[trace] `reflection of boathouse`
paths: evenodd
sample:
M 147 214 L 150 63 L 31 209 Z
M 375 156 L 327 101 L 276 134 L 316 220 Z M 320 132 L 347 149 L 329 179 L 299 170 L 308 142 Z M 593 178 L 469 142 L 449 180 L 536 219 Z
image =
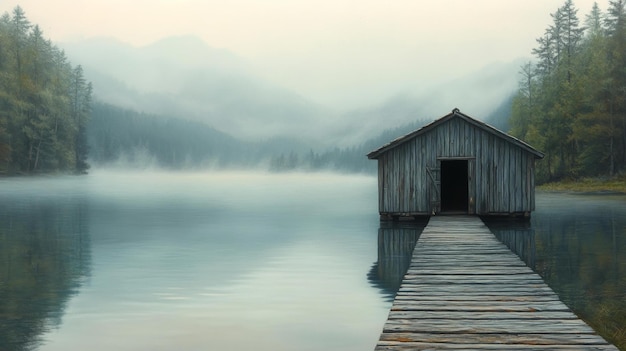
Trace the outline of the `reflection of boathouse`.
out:
M 448 212 L 485 215 L 528 215 L 535 209 L 535 189 L 534 160 L 543 158 L 543 154 L 522 141 L 462 113 L 456 108 L 449 114 L 419 129 L 397 139 L 369 153 L 368 158 L 378 160 L 379 210 L 382 219 L 406 216 L 421 216 Z
M 428 221 L 420 222 L 382 223 L 378 233 L 378 260 L 372 267 L 368 275 L 368 280 L 374 285 L 381 289 L 391 302 L 400 287 L 404 276 L 410 265 L 414 248 L 417 241 Z
M 415 246 L 424 228 L 428 224 L 428 220 L 421 221 L 382 222 L 378 232 L 378 260 L 373 265 L 368 275 L 368 279 L 372 285 L 378 287 L 389 300 L 393 300 L 411 263 Z M 529 221 L 492 218 L 485 218 L 485 223 L 496 237 L 512 251 L 518 255 L 529 267 L 534 269 L 536 265 L 536 247 L 534 230 Z

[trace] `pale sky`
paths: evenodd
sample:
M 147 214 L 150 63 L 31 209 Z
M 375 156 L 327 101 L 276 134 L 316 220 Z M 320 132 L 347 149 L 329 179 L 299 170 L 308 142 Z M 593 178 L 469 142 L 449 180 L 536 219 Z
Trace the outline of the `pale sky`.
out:
M 57 43 L 99 36 L 112 37 L 138 46 L 145 45 L 167 36 L 194 34 L 211 46 L 226 49 L 243 58 L 263 77 L 315 101 L 329 105 L 337 104 L 339 99 L 351 99 L 349 91 L 380 92 L 411 90 L 464 75 L 495 62 L 509 62 L 521 57 L 531 57 L 531 50 L 551 21 L 550 14 L 563 4 L 565 0 L 431 0 L 111 0 L 0 0 L 0 12 L 10 11 L 19 3 L 32 23 L 39 24 L 45 36 Z M 575 0 L 581 22 L 592 7 L 594 0 Z M 603 10 L 607 7 L 608 0 L 597 1 Z

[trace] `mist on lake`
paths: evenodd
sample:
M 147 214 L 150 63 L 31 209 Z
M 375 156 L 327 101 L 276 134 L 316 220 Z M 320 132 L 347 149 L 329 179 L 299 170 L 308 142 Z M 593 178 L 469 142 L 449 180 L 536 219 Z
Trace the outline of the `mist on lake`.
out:
M 0 179 L 0 221 L 2 282 L 0 309 L 5 316 L 0 333 L 0 349 L 23 350 L 111 349 L 122 350 L 221 349 L 238 350 L 359 350 L 374 348 L 424 223 L 380 223 L 377 211 L 377 179 L 371 176 L 318 173 L 187 172 L 95 170 L 88 176 L 49 176 Z M 619 272 L 625 267 L 626 217 L 623 197 L 539 193 L 537 209 L 530 222 L 490 224 L 494 234 L 534 268 L 575 312 L 584 316 L 608 340 L 623 322 L 624 281 Z M 608 308 L 615 313 L 608 315 L 600 313 Z
M 13 316 L 3 329 L 0 348 L 50 350 L 84 349 L 101 350 L 242 349 L 273 350 L 365 349 L 373 347 L 390 304 L 366 278 L 377 257 L 376 181 L 374 177 L 312 174 L 137 172 L 95 171 L 87 176 L 35 177 L 0 180 L 0 190 L 5 195 L 0 202 L 1 230 L 6 243 L 2 257 L 10 290 L 3 293 L 2 308 Z M 28 327 L 26 333 L 16 322 Z

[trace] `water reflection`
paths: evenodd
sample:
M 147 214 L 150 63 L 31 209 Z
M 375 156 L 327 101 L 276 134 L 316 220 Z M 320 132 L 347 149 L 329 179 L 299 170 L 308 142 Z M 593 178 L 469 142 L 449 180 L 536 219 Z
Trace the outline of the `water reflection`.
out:
M 537 210 L 526 228 L 518 223 L 488 222 L 490 229 L 531 267 L 544 278 L 546 282 L 575 313 L 585 320 L 604 337 L 622 349 L 626 349 L 626 196 L 601 196 L 554 194 L 538 194 Z
M 371 284 L 379 288 L 382 294 L 387 301 L 392 302 L 401 285 L 403 278 L 409 267 L 415 245 L 428 221 L 424 220 L 412 222 L 382 222 L 378 232 L 378 259 L 371 268 L 368 274 L 368 279 Z
M 484 217 L 483 220 L 498 239 L 514 252 L 532 269 L 536 269 L 536 245 L 534 229 L 528 220 L 520 219 L 510 219 L 494 218 Z
M 379 224 L 375 214 L 376 178 L 329 175 L 286 175 L 203 173 L 124 173 L 102 172 L 83 177 L 31 177 L 16 179 L 0 179 L 0 271 L 0 350 L 195 350 L 354 350 L 373 349 L 389 307 L 363 278 L 376 258 L 376 230 Z M 29 262 L 20 252 L 30 252 L 41 273 L 31 272 Z M 36 280 L 23 286 L 10 280 L 18 278 Z M 7 270 L 7 262 L 11 262 L 12 270 Z
M 0 202 L 0 350 L 29 350 L 37 348 L 41 341 L 41 335 L 48 330 L 59 327 L 67 302 L 78 290 L 90 273 L 90 240 L 87 230 L 87 215 L 88 207 L 79 202 L 47 198 L 41 196 L 27 197 L 15 197 L 5 194 Z

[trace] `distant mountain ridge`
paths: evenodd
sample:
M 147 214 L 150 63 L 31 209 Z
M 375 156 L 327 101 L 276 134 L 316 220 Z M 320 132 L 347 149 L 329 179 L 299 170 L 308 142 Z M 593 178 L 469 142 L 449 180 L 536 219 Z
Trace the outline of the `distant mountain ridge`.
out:
M 247 69 L 244 61 L 225 50 L 211 48 L 199 39 L 185 36 L 164 39 L 148 46 L 136 48 L 113 39 L 99 38 L 63 45 L 68 55 L 83 65 L 86 77 L 94 83 L 94 95 L 102 101 L 141 112 L 171 116 L 204 122 L 223 132 L 248 140 L 269 138 L 293 132 L 293 124 L 305 125 L 312 130 L 327 114 L 324 109 L 296 94 L 257 77 Z
M 94 95 L 99 101 L 135 111 L 202 122 L 219 131 L 245 141 L 255 141 L 279 138 L 295 138 L 312 148 L 347 147 L 361 144 L 366 140 L 377 137 L 383 131 L 422 121 L 428 122 L 444 115 L 456 107 L 477 119 L 485 119 L 502 105 L 517 88 L 517 74 L 522 61 L 503 63 L 490 63 L 480 70 L 454 80 L 430 86 L 421 86 L 417 81 L 412 91 L 399 92 L 385 102 L 345 112 L 339 112 L 312 102 L 304 97 L 261 78 L 245 60 L 226 50 L 211 47 L 195 36 L 177 36 L 163 39 L 147 46 L 137 47 L 109 38 L 96 38 L 62 45 L 71 59 L 84 65 L 86 77 L 94 83 Z

